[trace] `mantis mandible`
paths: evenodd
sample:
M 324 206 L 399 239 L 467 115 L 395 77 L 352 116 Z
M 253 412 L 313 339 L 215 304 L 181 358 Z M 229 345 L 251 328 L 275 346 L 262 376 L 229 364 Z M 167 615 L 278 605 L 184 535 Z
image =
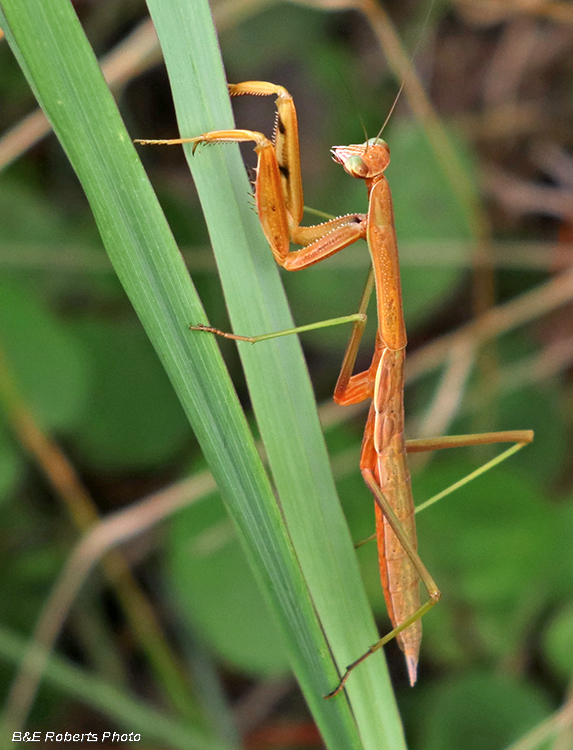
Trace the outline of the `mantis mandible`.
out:
M 349 175 L 365 181 L 368 194 L 368 213 L 349 214 L 314 226 L 301 226 L 304 207 L 296 110 L 291 95 L 284 87 L 260 80 L 229 85 L 230 95 L 276 95 L 277 119 L 273 141 L 260 132 L 241 129 L 214 131 L 193 138 L 166 140 L 138 140 L 137 143 L 167 145 L 193 143 L 195 150 L 200 144 L 228 142 L 254 142 L 258 159 L 255 184 L 255 200 L 262 228 L 277 263 L 287 270 L 298 270 L 320 262 L 360 239 L 367 240 L 372 262 L 376 292 L 378 328 L 372 364 L 365 372 L 352 374 L 365 323 L 366 293 L 352 332 L 334 394 L 337 404 L 348 405 L 371 399 L 362 446 L 360 471 L 375 500 L 376 530 L 382 587 L 393 629 L 347 667 L 337 687 L 325 697 L 332 697 L 340 692 L 353 669 L 395 636 L 404 654 L 411 686 L 416 680 L 422 631 L 421 618 L 440 598 L 440 591 L 418 555 L 410 475 L 407 463 L 407 453 L 489 443 L 511 442 L 517 444 L 478 471 L 485 470 L 534 439 L 531 430 L 458 436 L 405 442 L 403 397 L 405 348 L 407 341 L 403 315 L 399 263 L 391 194 L 384 172 L 390 161 L 389 147 L 380 137 L 372 138 L 361 144 L 333 147 L 333 158 Z M 274 336 L 241 337 L 204 326 L 194 328 L 235 339 L 253 341 Z M 430 598 L 421 605 L 419 587 L 420 579 L 424 584 Z M 300 250 L 290 251 L 290 242 L 302 246 Z

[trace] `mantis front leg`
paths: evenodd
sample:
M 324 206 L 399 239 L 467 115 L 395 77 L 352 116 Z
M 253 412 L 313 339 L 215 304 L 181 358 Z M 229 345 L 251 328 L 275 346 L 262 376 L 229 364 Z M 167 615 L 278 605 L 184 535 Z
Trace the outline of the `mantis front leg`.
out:
M 194 151 L 200 144 L 238 142 L 254 142 L 257 155 L 255 187 L 255 200 L 261 225 L 277 263 L 287 270 L 298 270 L 317 263 L 362 238 L 366 238 L 366 225 L 367 217 L 363 214 L 350 214 L 311 226 L 301 226 L 304 207 L 299 150 L 298 128 L 296 111 L 291 95 L 283 87 L 259 80 L 229 85 L 230 96 L 253 95 L 257 96 L 276 95 L 277 119 L 273 141 L 260 132 L 241 129 L 213 131 L 193 138 L 162 140 L 136 140 L 142 145 L 173 145 L 194 143 Z M 290 251 L 290 241 L 304 247 L 300 250 Z

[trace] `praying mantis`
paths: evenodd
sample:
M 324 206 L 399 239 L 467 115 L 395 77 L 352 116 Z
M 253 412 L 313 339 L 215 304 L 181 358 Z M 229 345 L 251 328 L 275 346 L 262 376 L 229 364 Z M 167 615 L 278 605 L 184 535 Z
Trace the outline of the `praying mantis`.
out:
M 360 239 L 366 239 L 371 256 L 376 295 L 378 328 L 372 364 L 363 372 L 352 375 L 365 323 L 369 291 L 365 291 L 354 325 L 334 394 L 334 401 L 343 406 L 371 400 L 362 445 L 360 469 L 365 482 L 375 499 L 376 533 L 382 586 L 393 629 L 347 667 L 338 684 L 325 698 L 331 698 L 341 692 L 353 669 L 395 636 L 404 654 L 411 686 L 416 682 L 422 632 L 421 617 L 439 600 L 441 593 L 418 554 L 410 476 L 406 453 L 482 444 L 510 442 L 516 444 L 474 474 L 481 473 L 531 441 L 534 433 L 526 430 L 445 437 L 428 440 L 406 441 L 404 435 L 404 361 L 407 341 L 402 306 L 399 263 L 391 193 L 384 172 L 390 161 L 389 146 L 378 136 L 363 143 L 332 148 L 333 159 L 351 176 L 365 181 L 368 195 L 368 212 L 348 214 L 314 226 L 301 226 L 304 208 L 297 117 L 293 100 L 286 88 L 264 81 L 251 81 L 228 86 L 231 95 L 276 96 L 277 119 L 273 140 L 259 132 L 242 129 L 213 131 L 192 138 L 163 140 L 137 140 L 142 145 L 169 145 L 194 143 L 194 151 L 200 144 L 234 142 L 254 142 L 258 159 L 254 193 L 261 226 L 277 263 L 288 271 L 299 270 L 324 260 Z M 256 337 L 238 336 L 204 326 L 190 326 L 192 330 L 208 332 L 239 340 L 256 341 L 287 333 L 283 332 Z M 424 583 L 429 599 L 421 605 L 419 582 Z M 290 251 L 290 242 L 302 247 L 298 250 Z M 315 325 L 294 329 L 290 333 L 319 326 Z

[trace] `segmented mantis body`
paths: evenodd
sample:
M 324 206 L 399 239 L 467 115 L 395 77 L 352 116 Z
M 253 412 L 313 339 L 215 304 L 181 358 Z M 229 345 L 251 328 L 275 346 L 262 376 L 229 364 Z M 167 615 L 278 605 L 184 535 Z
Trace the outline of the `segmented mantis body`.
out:
M 407 444 L 404 437 L 404 409 L 403 402 L 405 349 L 407 341 L 403 316 L 398 253 L 390 189 L 384 174 L 390 160 L 388 144 L 378 137 L 361 144 L 333 147 L 333 158 L 350 175 L 365 181 L 368 193 L 368 213 L 349 214 L 314 226 L 301 226 L 304 207 L 296 110 L 291 96 L 285 88 L 267 82 L 252 81 L 229 86 L 230 95 L 276 95 L 277 119 L 273 141 L 261 133 L 244 129 L 213 131 L 194 138 L 138 142 L 148 144 L 213 143 L 254 141 L 258 160 L 255 184 L 255 200 L 261 224 L 276 261 L 287 270 L 299 270 L 325 259 L 361 238 L 367 240 L 371 256 L 376 290 L 378 326 L 374 355 L 370 367 L 362 373 L 351 375 L 365 323 L 365 314 L 357 317 L 334 394 L 335 402 L 345 406 L 372 399 L 364 434 L 360 464 L 362 476 L 375 498 L 376 525 L 381 579 L 389 615 L 394 629 L 348 667 L 339 684 L 327 697 L 335 696 L 342 688 L 352 670 L 394 636 L 405 655 L 410 683 L 415 684 L 422 631 L 420 617 L 440 599 L 440 592 L 418 555 L 410 475 L 406 458 L 406 452 L 494 442 L 514 442 L 522 446 L 533 439 L 530 430 L 451 437 Z M 225 334 L 215 329 L 198 325 L 197 329 L 248 341 L 253 338 Z M 419 588 L 420 578 L 428 591 L 429 600 L 421 606 Z M 300 250 L 290 251 L 290 242 L 302 246 Z

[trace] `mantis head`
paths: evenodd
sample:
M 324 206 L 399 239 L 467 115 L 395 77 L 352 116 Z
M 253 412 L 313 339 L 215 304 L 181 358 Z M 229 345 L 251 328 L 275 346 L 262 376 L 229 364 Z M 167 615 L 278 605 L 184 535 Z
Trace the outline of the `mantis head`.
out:
M 372 138 L 362 144 L 354 144 L 346 146 L 337 146 L 332 148 L 331 152 L 335 161 L 343 166 L 346 172 L 352 176 L 363 179 L 371 179 L 382 174 L 389 164 L 390 158 L 390 152 L 387 144 L 382 138 Z

